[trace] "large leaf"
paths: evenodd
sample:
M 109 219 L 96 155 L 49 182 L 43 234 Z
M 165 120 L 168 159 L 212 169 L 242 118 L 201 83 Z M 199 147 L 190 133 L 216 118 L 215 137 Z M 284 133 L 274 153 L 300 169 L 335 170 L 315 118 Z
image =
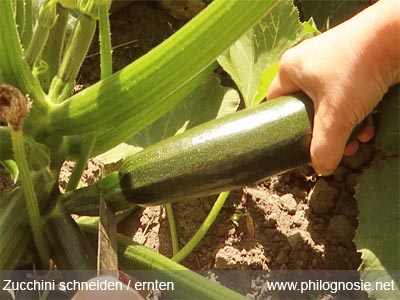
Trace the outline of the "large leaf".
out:
M 236 111 L 240 102 L 240 98 L 236 90 L 221 86 L 218 78 L 211 76 L 189 96 L 168 113 L 133 137 L 129 139 L 128 143 L 144 148 L 168 137 L 182 132 L 187 129 L 208 121 Z
M 392 87 L 389 91 L 383 98 L 377 108 L 378 113 L 374 119 L 375 127 L 375 144 L 385 152 L 392 152 L 399 153 L 399 134 L 400 124 L 399 120 L 400 112 L 400 84 L 395 85 L 397 86 Z
M 381 270 L 400 270 L 400 208 L 399 185 L 399 158 L 392 158 L 380 162 L 376 165 L 366 170 L 360 177 L 356 189 L 356 197 L 358 201 L 359 211 L 359 226 L 355 238 L 356 247 L 361 250 L 363 254 L 363 261 L 361 269 L 366 270 L 370 270 L 374 268 Z
M 377 256 L 371 251 L 367 249 L 361 249 L 362 257 L 363 262 L 359 269 L 362 281 L 370 283 L 373 289 L 367 290 L 369 296 L 377 300 L 384 299 L 400 299 L 400 292 L 399 287 L 394 283 L 398 282 L 399 276 L 399 271 L 394 272 L 390 270 L 386 270 Z M 379 288 L 380 286 L 384 286 L 384 288 Z
M 370 4 L 370 1 L 366 0 L 358 0 L 354 1 L 342 0 L 303 0 L 300 1 L 304 19 L 309 19 L 307 18 L 313 17 L 318 27 L 319 28 L 325 30 L 334 26 L 340 23 L 354 15 Z
M 222 55 L 218 59 L 219 63 L 235 82 L 242 94 L 246 107 L 259 103 L 266 95 L 269 85 L 277 70 L 277 63 L 284 52 L 296 43 L 303 38 L 303 34 L 310 34 L 310 23 L 307 23 L 307 28 L 300 23 L 297 9 L 293 6 L 292 1 L 282 1 L 264 18 L 237 41 Z

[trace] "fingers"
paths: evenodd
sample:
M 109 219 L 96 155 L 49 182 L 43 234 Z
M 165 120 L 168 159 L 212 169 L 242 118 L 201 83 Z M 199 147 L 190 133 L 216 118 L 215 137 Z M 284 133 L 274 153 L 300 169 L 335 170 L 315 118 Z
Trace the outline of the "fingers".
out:
M 304 89 L 295 82 L 297 77 L 301 76 L 301 68 L 298 57 L 299 55 L 298 50 L 290 49 L 284 53 L 280 60 L 280 65 L 277 74 L 273 80 L 268 90 L 267 99 L 272 99 L 284 95 L 286 95 L 303 90 Z
M 93 283 L 100 282 L 105 286 L 112 287 L 108 291 L 107 289 L 91 290 L 82 290 L 77 292 L 71 300 L 107 300 L 111 299 L 126 300 L 144 300 L 144 298 L 142 297 L 134 290 L 121 283 L 121 282 L 112 277 L 104 276 L 99 276 L 88 281 Z
M 374 134 L 374 129 L 371 116 L 369 116 L 365 125 L 358 135 L 358 140 L 364 143 L 368 142 L 373 138 Z
M 359 142 L 356 140 L 353 141 L 346 145 L 344 151 L 343 155 L 347 156 L 351 156 L 355 154 L 357 151 L 359 147 Z
M 345 145 L 350 135 L 352 128 L 350 124 L 338 118 L 336 113 L 332 112 L 328 113 L 328 109 L 323 106 L 319 106 L 316 110 L 314 118 L 314 122 L 312 139 L 310 149 L 311 162 L 317 174 L 325 176 L 330 175 L 334 172 L 342 157 L 345 150 Z M 357 145 L 351 145 L 349 150 L 354 151 Z
M 282 71 L 280 70 L 277 75 L 273 80 L 268 91 L 267 98 L 268 99 L 273 99 L 283 95 L 285 95 L 296 92 L 300 90 L 297 85 L 296 85 L 292 82 L 288 76 L 286 76 L 282 75 Z

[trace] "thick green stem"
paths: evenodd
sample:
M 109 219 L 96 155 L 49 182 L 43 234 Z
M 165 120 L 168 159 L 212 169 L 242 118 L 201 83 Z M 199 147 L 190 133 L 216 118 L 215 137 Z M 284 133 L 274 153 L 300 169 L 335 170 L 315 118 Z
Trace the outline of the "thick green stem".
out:
M 209 6 L 171 37 L 160 45 L 119 72 L 75 95 L 55 108 L 50 115 L 48 129 L 65 135 L 85 134 L 94 131 L 106 131 L 111 127 L 118 126 L 122 120 L 126 120 L 124 129 L 134 125 L 143 117 L 142 112 L 148 110 L 153 121 L 165 113 L 171 107 L 168 97 L 184 85 L 208 66 L 212 64 L 218 56 L 280 1 L 255 1 L 215 0 Z M 157 113 L 152 111 L 160 107 Z
M 99 214 L 99 198 L 100 190 L 108 206 L 115 212 L 121 212 L 136 206 L 126 199 L 119 184 L 119 177 L 117 172 L 114 172 L 107 175 L 96 184 L 86 187 L 74 190 L 65 194 L 60 196 L 59 201 L 63 202 L 66 210 L 70 213 L 89 216 L 95 216 Z
M 0 26 L 1 30 L 0 37 L 0 68 L 4 81 L 9 84 L 19 88 L 24 94 L 29 94 L 34 104 L 30 115 L 37 113 L 43 114 L 47 112 L 51 104 L 47 100 L 38 80 L 33 76 L 27 63 L 23 58 L 23 57 L 17 31 L 14 20 L 11 2 L 10 0 L 2 0 L 0 3 L 0 10 L 1 14 L 0 21 Z M 29 18 L 25 18 L 25 24 L 29 24 Z M 28 5 L 25 9 L 28 10 Z
M 53 0 L 48 0 L 40 9 L 38 18 L 36 23 L 35 30 L 28 48 L 26 55 L 26 60 L 32 69 L 40 57 L 45 46 L 48 38 L 50 29 L 53 27 L 56 22 L 57 18 L 57 3 Z
M 90 155 L 92 149 L 96 140 L 96 135 L 94 134 L 89 134 L 82 145 L 82 149 L 81 154 L 74 168 L 70 178 L 67 185 L 66 192 L 70 191 L 74 189 L 78 186 L 81 176 L 85 168 Z
M 61 65 L 57 76 L 53 79 L 49 89 L 49 97 L 55 102 L 61 102 L 71 95 L 71 93 L 75 84 L 75 79 L 77 75 L 88 50 L 94 34 L 96 26 L 96 20 L 82 14 L 78 19 L 65 51 Z
M 99 27 L 100 43 L 101 65 L 101 79 L 104 79 L 112 74 L 112 59 L 110 31 L 110 26 L 108 16 L 108 12 L 111 2 L 109 1 L 99 6 Z M 71 190 L 76 188 L 78 184 L 85 167 L 88 159 L 89 159 L 96 141 L 97 136 L 96 132 L 88 135 L 85 140 L 85 142 L 82 147 L 81 153 L 67 186 L 67 191 L 71 191 Z
M 33 22 L 32 17 L 33 11 L 32 0 L 24 0 L 25 4 L 25 9 L 24 14 L 25 12 L 24 25 L 24 29 L 21 41 L 24 48 L 27 48 L 30 42 L 32 37 L 33 27 Z
M 110 149 L 123 142 L 130 137 L 155 121 L 154 116 L 160 116 L 175 105 L 188 96 L 199 86 L 216 67 L 216 63 L 205 69 L 199 74 L 193 78 L 183 86 L 166 97 L 165 102 L 156 107 L 149 106 L 149 108 L 142 111 L 139 115 L 135 124 L 130 124 L 128 125 L 129 121 L 123 121 L 117 126 L 110 128 L 106 131 L 102 132 L 97 135 L 96 143 L 93 149 L 92 155 L 100 154 Z M 73 137 L 69 138 L 67 137 L 68 150 L 71 160 L 79 156 L 82 141 L 82 137 Z
M 125 237 L 118 235 L 118 256 L 121 267 L 126 270 L 143 270 L 135 273 L 140 279 L 145 281 L 150 280 L 154 280 L 155 275 L 165 281 L 173 281 L 175 288 L 171 293 L 174 299 L 207 299 L 220 300 L 233 299 L 237 300 L 246 299 L 246 297 L 236 292 L 206 278 L 188 269 L 145 246 L 136 243 Z M 96 222 L 91 222 L 90 218 L 79 218 L 77 221 L 82 229 L 88 236 L 92 243 L 96 243 L 98 230 Z M 152 270 L 155 272 L 150 272 Z
M 37 24 L 28 49 L 26 56 L 26 60 L 31 68 L 33 68 L 34 67 L 42 52 L 47 41 L 49 33 L 49 29 L 45 28 L 38 24 Z
M 173 261 L 179 262 L 181 261 L 192 252 L 194 248 L 198 245 L 216 219 L 225 202 L 229 195 L 229 192 L 222 192 L 218 197 L 216 201 L 208 215 L 198 230 L 188 243 L 175 255 L 172 258 Z
M 41 76 L 41 80 L 43 88 L 47 93 L 52 79 L 57 74 L 60 64 L 62 51 L 64 47 L 65 33 L 67 25 L 69 14 L 69 10 L 64 8 L 60 5 L 57 5 L 57 9 L 58 17 L 56 22 L 54 26 L 50 31 L 47 45 L 43 53 L 43 58 L 47 63 L 48 67 L 48 71 Z
M 20 172 L 20 178 L 25 195 L 28 214 L 34 241 L 43 265 L 48 265 L 50 256 L 48 248 L 44 236 L 42 220 L 40 213 L 37 199 L 33 183 L 30 172 L 28 168 L 28 163 L 26 159 L 24 147 L 23 134 L 21 130 L 12 130 L 11 134 L 14 151 L 14 156 Z
M 109 18 L 109 13 L 108 13 L 111 2 L 112 1 L 108 1 L 99 7 L 99 25 L 100 47 L 100 51 L 101 73 L 101 79 L 105 79 L 112 74 L 112 55 L 111 36 Z
M 171 203 L 169 203 L 164 206 L 166 206 L 167 214 L 169 225 L 171 237 L 172 247 L 173 256 L 174 256 L 178 253 L 179 249 L 179 244 L 177 232 L 174 215 L 173 208 Z
M 16 18 L 15 16 L 16 23 L 18 27 L 18 32 L 20 37 L 22 37 L 23 31 L 24 33 L 25 13 L 25 1 L 23 0 L 17 0 L 18 1 L 15 1 Z

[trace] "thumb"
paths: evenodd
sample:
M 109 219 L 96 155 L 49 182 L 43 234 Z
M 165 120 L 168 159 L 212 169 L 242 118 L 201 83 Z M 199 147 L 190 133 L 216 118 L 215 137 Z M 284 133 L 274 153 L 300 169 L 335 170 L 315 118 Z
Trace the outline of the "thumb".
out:
M 339 114 L 337 112 L 331 111 L 321 103 L 321 105 L 317 105 L 315 109 L 313 132 L 310 149 L 310 152 L 312 164 L 316 172 L 321 175 L 329 175 L 333 173 L 342 158 L 346 143 L 348 141 L 353 125 Z

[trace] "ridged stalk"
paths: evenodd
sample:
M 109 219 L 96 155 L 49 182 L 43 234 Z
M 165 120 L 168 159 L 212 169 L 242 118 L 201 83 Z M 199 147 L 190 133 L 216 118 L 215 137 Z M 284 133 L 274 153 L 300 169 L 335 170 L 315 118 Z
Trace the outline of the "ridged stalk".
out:
M 168 101 L 164 101 L 164 103 L 156 107 L 149 107 L 148 109 L 144 109 L 138 116 L 137 122 L 134 124 L 130 124 L 129 120 L 125 122 L 121 120 L 120 124 L 105 131 L 98 133 L 96 142 L 93 148 L 92 155 L 97 155 L 102 153 L 125 141 L 125 140 L 141 130 L 155 121 L 156 116 L 162 116 L 167 111 L 186 97 L 190 95 L 207 77 L 216 67 L 216 64 L 212 64 L 193 78 L 187 83 L 176 91 L 168 96 Z M 67 143 L 69 158 L 74 159 L 79 155 L 83 139 L 80 137 L 74 137 L 68 138 L 67 136 Z
M 17 29 L 18 29 L 19 36 L 22 37 L 23 31 L 24 33 L 25 19 L 25 1 L 23 0 L 18 0 L 16 1 L 15 2 L 15 7 L 16 13 L 15 20 L 18 27 Z
M 42 264 L 47 265 L 50 257 L 48 248 L 43 233 L 43 225 L 38 203 L 32 179 L 30 172 L 28 168 L 28 163 L 26 159 L 23 138 L 22 130 L 12 130 L 11 135 L 14 152 L 14 157 L 19 169 L 21 183 L 24 191 L 29 220 L 35 244 L 39 254 Z
M 63 202 L 65 208 L 68 213 L 89 216 L 99 216 L 99 204 L 100 190 L 102 191 L 102 195 L 108 206 L 112 211 L 117 212 L 126 211 L 124 210 L 130 209 L 136 205 L 127 201 L 119 185 L 119 177 L 117 172 L 109 174 L 97 183 L 88 187 L 77 189 L 60 196 L 60 201 Z
M 179 242 L 178 237 L 175 220 L 174 213 L 172 205 L 172 203 L 168 203 L 164 206 L 166 207 L 167 215 L 169 226 L 170 233 L 172 246 L 172 251 L 174 257 L 178 252 L 179 250 Z
M 71 93 L 75 84 L 75 79 L 78 73 L 89 48 L 91 42 L 96 28 L 96 20 L 83 14 L 78 17 L 78 19 L 65 51 L 61 65 L 57 76 L 53 79 L 49 89 L 49 97 L 55 102 L 61 102 L 70 96 Z
M 17 2 L 24 2 L 25 6 L 24 13 L 25 14 L 24 21 L 24 28 L 23 33 L 21 39 L 22 44 L 24 48 L 27 48 L 31 40 L 32 36 L 33 21 L 32 20 L 33 9 L 32 0 L 17 0 Z
M 48 0 L 40 9 L 39 14 L 33 35 L 26 54 L 26 60 L 32 69 L 40 57 L 47 41 L 49 34 L 50 29 L 53 27 L 56 22 L 57 18 L 57 3 L 53 0 Z
M 100 52 L 101 68 L 101 79 L 104 79 L 112 74 L 112 58 L 111 39 L 110 26 L 109 22 L 108 13 L 110 7 L 111 1 L 104 1 L 103 3 L 98 5 L 99 19 Z M 97 133 L 91 133 L 86 137 L 85 141 L 82 145 L 81 152 L 78 160 L 74 168 L 66 189 L 66 191 L 70 191 L 76 188 L 83 172 L 89 159 L 96 141 L 97 137 Z
M 205 10 L 193 19 L 166 41 L 119 72 L 81 92 L 54 108 L 48 121 L 48 130 L 66 135 L 84 134 L 93 131 L 105 131 L 120 124 L 122 120 L 129 120 L 124 124 L 125 128 L 136 124 L 143 116 L 142 111 L 150 112 L 153 121 L 165 113 L 167 109 L 161 109 L 158 114 L 152 111 L 159 107 L 169 106 L 169 100 L 166 96 L 171 95 L 188 81 L 208 66 L 227 48 L 280 1 L 255 1 L 215 0 Z
M 37 25 L 34 32 L 30 45 L 27 52 L 26 59 L 30 67 L 33 68 L 35 65 L 43 50 L 48 38 L 49 33 L 49 29 L 43 27 L 39 25 Z
M 48 68 L 47 72 L 41 75 L 41 80 L 43 88 L 47 93 L 52 79 L 57 74 L 60 64 L 62 51 L 64 48 L 65 33 L 67 25 L 69 14 L 69 10 L 64 8 L 60 5 L 57 5 L 57 9 L 58 17 L 56 22 L 49 34 L 47 46 L 43 53 L 43 59 L 47 62 Z
M 0 10 L 1 14 L 0 21 L 0 50 L 0 68 L 4 81 L 9 84 L 17 87 L 25 94 L 29 94 L 34 104 L 30 115 L 32 115 L 38 112 L 42 114 L 46 113 L 51 105 L 47 100 L 38 80 L 33 76 L 27 63 L 23 58 L 23 56 L 20 45 L 18 35 L 13 16 L 12 5 L 10 0 L 2 0 L 0 3 Z M 25 22 L 29 21 L 26 17 Z
M 176 289 L 170 294 L 178 293 L 180 297 L 185 296 L 184 298 L 176 297 L 179 299 L 207 299 L 220 300 L 233 299 L 237 300 L 246 299 L 246 297 L 236 292 L 210 280 L 190 270 L 145 246 L 136 243 L 125 237 L 118 235 L 118 256 L 121 267 L 126 270 L 152 270 L 156 272 L 149 272 L 143 271 L 139 273 L 142 277 L 141 280 L 146 280 L 146 275 L 148 280 L 154 280 L 154 276 L 159 276 L 165 281 L 173 281 Z M 96 225 L 91 224 L 88 221 L 84 224 L 79 225 L 87 235 L 96 242 L 96 237 L 98 230 Z

